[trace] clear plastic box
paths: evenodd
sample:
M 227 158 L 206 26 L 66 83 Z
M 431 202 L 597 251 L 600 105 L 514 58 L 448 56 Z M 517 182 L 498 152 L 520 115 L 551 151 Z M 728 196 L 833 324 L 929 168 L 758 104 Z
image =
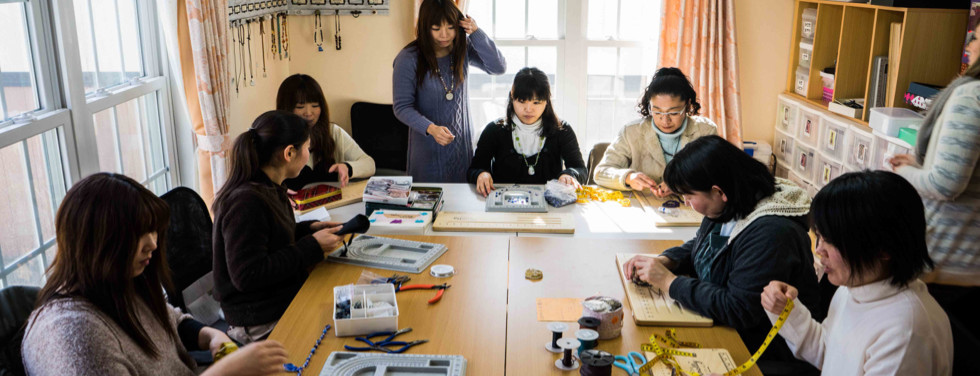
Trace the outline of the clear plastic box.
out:
M 777 129 L 775 134 L 773 135 L 774 141 L 772 153 L 775 154 L 777 159 L 781 159 L 785 161 L 789 161 L 793 160 L 793 148 L 797 142 L 793 138 L 793 137 Z
M 817 17 L 817 9 L 814 8 L 804 9 L 802 16 L 801 29 L 801 37 L 805 39 L 813 39 L 815 34 L 816 23 Z
M 813 182 L 816 162 L 816 154 L 813 148 L 798 143 L 795 147 L 794 157 L 791 161 L 794 166 L 794 170 L 808 183 Z
M 820 130 L 822 126 L 823 117 L 820 112 L 803 107 L 800 107 L 798 124 L 797 141 L 811 147 L 816 146 L 820 137 Z
M 824 116 L 821 126 L 819 141 L 817 146 L 820 152 L 830 159 L 838 163 L 842 162 L 845 154 L 846 144 L 850 128 L 849 123 L 839 118 L 832 116 Z
M 839 162 L 827 157 L 827 155 L 821 152 L 818 156 L 818 162 L 816 166 L 816 175 L 813 183 L 817 188 L 821 188 L 826 185 L 831 181 L 841 175 L 843 170 L 843 165 Z
M 805 180 L 802 176 L 795 171 L 790 171 L 788 180 L 789 180 L 802 189 L 807 190 L 810 183 Z
M 813 55 L 813 44 L 806 41 L 801 41 L 799 45 L 799 66 L 801 67 L 810 68 Z
M 351 305 L 351 317 L 346 319 L 337 319 L 337 304 L 334 305 L 334 332 L 337 337 L 361 335 L 384 331 L 398 331 L 398 313 L 397 301 L 393 284 L 386 283 L 384 284 L 354 285 L 334 286 L 334 297 L 335 303 L 343 297 L 349 297 Z M 353 308 L 360 306 L 365 306 L 367 302 L 376 304 L 382 302 L 389 303 L 392 308 Z M 376 316 L 372 317 L 373 314 L 393 312 L 393 315 Z
M 774 176 L 780 178 L 789 179 L 790 173 L 790 167 L 787 163 L 780 159 L 777 159 L 775 169 Z
M 788 95 L 780 94 L 778 97 L 776 123 L 777 129 L 781 130 L 791 135 L 795 135 L 796 133 L 797 118 L 798 108 L 800 107 L 799 103 L 790 98 Z
M 875 130 L 873 134 L 875 138 L 874 155 L 873 164 L 870 168 L 879 170 L 892 171 L 892 165 L 887 161 L 893 156 L 901 154 L 911 154 L 911 146 L 903 140 L 896 138 L 887 136 Z
M 805 97 L 807 96 L 809 81 L 809 72 L 808 68 L 803 67 L 799 67 L 796 72 L 796 76 L 794 88 L 794 91 L 798 94 Z
M 876 131 L 888 137 L 897 137 L 900 129 L 904 127 L 911 128 L 918 128 L 921 124 L 924 117 L 916 112 L 905 108 L 877 107 L 870 109 L 869 125 Z
M 849 134 L 847 141 L 846 154 L 844 160 L 845 163 L 851 171 L 857 171 L 872 168 L 872 160 L 874 143 L 875 137 L 866 128 L 852 123 L 849 130 Z

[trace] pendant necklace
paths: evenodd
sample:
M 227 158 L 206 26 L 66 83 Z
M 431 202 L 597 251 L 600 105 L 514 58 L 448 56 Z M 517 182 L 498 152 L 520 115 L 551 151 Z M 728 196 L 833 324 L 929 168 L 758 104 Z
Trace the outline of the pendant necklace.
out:
M 529 175 L 535 175 L 535 171 L 534 167 L 538 163 L 539 157 L 540 159 L 541 150 L 539 150 L 536 156 L 534 164 L 529 164 L 526 158 L 526 155 L 522 154 L 521 155 L 525 162 L 528 167 L 527 171 Z M 519 136 L 515 134 L 515 140 L 517 144 L 518 149 L 522 149 Z M 539 137 L 540 141 L 543 142 L 545 137 Z
M 454 97 L 453 93 L 455 85 L 454 77 L 451 75 L 451 85 L 447 86 L 447 85 L 441 74 L 440 70 L 437 65 L 436 72 L 446 92 L 445 97 L 446 101 L 452 101 Z

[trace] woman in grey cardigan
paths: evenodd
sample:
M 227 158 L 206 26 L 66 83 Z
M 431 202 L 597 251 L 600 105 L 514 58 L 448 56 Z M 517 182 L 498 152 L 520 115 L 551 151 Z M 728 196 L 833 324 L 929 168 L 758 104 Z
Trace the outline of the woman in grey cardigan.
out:
M 663 171 L 674 155 L 688 143 L 700 137 L 717 133 L 715 124 L 708 118 L 697 116 L 701 107 L 697 100 L 697 95 L 692 85 L 682 71 L 676 68 L 661 68 L 655 74 L 638 105 L 639 112 L 643 117 L 626 125 L 613 142 L 606 150 L 594 173 L 596 183 L 607 188 L 621 190 L 639 190 L 652 189 L 654 194 L 665 197 L 670 192 L 661 184 Z

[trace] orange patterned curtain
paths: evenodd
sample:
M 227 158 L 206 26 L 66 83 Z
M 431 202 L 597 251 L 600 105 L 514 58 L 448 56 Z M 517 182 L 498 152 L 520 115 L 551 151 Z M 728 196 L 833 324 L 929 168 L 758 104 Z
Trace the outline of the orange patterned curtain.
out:
M 737 55 L 735 32 L 734 0 L 664 0 L 660 41 L 660 52 L 659 67 L 678 67 L 690 77 L 702 105 L 702 114 L 716 122 L 720 135 L 741 148 L 742 131 L 740 121 L 740 112 Z
M 206 203 L 210 206 L 214 196 L 226 179 L 226 169 L 225 152 L 227 148 L 228 129 L 227 114 L 229 107 L 230 87 L 228 83 L 229 72 L 226 53 L 228 27 L 227 0 L 186 0 L 187 22 L 193 69 L 193 82 L 184 79 L 189 102 L 199 102 L 188 106 L 193 111 L 200 109 L 197 114 L 192 114 L 192 120 L 197 138 L 200 181 L 200 191 Z

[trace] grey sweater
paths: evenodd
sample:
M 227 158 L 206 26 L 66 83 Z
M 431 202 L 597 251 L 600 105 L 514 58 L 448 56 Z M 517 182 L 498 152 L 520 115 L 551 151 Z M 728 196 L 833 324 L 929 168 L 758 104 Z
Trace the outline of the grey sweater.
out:
M 159 326 L 147 306 L 140 301 L 137 312 L 139 321 L 144 324 L 143 328 L 157 347 L 159 355 L 155 358 L 146 353 L 110 318 L 92 304 L 80 298 L 65 298 L 51 301 L 36 309 L 29 320 L 22 347 L 24 365 L 28 375 L 36 376 L 57 375 L 182 375 L 195 376 L 192 366 L 181 361 L 181 355 L 186 353 L 185 347 L 178 341 L 174 341 L 165 328 Z M 178 323 L 191 317 L 168 305 L 171 321 L 169 330 L 175 331 Z

